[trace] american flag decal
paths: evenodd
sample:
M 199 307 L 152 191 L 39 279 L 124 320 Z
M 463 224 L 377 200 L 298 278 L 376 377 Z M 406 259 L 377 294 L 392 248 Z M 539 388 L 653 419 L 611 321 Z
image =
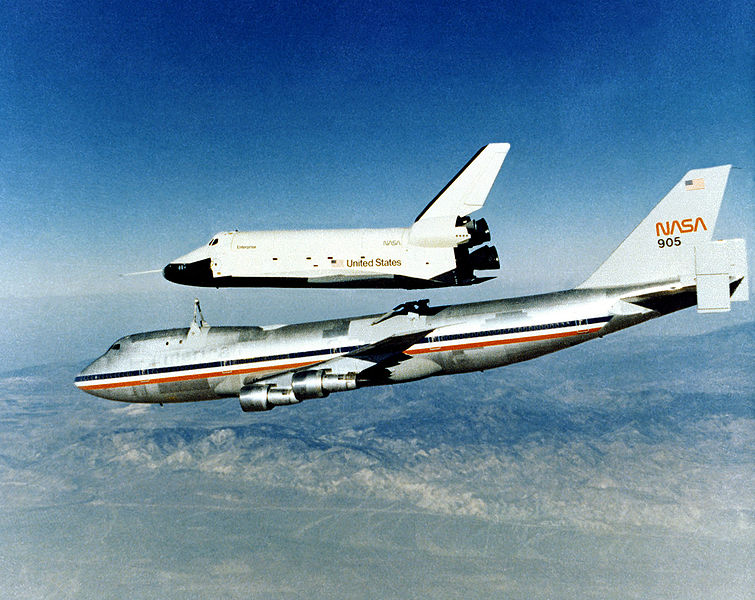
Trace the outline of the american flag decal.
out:
M 703 177 L 698 179 L 685 180 L 685 191 L 688 191 L 705 189 L 704 181 Z

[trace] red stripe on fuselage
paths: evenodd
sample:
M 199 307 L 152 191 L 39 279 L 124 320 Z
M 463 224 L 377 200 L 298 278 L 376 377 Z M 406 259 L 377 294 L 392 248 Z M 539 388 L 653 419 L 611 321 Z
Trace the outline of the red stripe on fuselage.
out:
M 454 345 L 450 345 L 443 347 L 438 347 L 424 348 L 413 350 L 406 350 L 405 354 L 412 355 L 430 353 L 460 349 L 469 349 L 511 344 L 569 337 L 577 335 L 582 335 L 599 331 L 602 327 L 581 330 L 573 332 L 565 332 L 553 334 L 504 339 Z
M 272 372 L 293 369 L 317 363 L 322 361 L 311 361 L 307 362 L 273 366 L 242 369 L 235 371 L 230 371 L 226 370 L 166 377 L 157 377 L 152 379 L 109 383 L 106 384 L 82 385 L 77 386 L 82 389 L 107 389 L 159 383 L 167 383 L 200 379 L 207 379 L 211 378 L 237 374 L 246 374 L 263 371 L 270 371 Z

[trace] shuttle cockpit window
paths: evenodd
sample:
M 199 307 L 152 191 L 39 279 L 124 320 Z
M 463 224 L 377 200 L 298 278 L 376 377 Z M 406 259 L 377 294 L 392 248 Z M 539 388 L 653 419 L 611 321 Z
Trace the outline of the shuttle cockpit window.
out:
M 217 244 L 218 242 L 218 238 L 215 237 L 210 241 L 208 245 L 211 246 L 213 246 Z

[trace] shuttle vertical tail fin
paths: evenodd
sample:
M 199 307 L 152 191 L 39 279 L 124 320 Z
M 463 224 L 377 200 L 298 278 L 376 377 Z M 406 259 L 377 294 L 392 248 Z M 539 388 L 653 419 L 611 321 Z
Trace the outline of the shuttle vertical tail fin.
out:
M 480 149 L 474 156 L 462 169 L 423 210 L 418 216 L 414 222 L 429 219 L 462 217 L 482 207 L 496 178 L 510 147 L 509 143 L 491 143 Z

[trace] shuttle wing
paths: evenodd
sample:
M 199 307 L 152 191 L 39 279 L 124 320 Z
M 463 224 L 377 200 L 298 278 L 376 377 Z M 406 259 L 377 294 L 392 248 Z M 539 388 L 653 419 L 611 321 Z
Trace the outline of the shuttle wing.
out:
M 510 147 L 510 143 L 491 143 L 480 149 L 462 169 L 423 210 L 418 216 L 415 221 L 430 219 L 465 216 L 477 210 L 482 207 L 496 178 Z

